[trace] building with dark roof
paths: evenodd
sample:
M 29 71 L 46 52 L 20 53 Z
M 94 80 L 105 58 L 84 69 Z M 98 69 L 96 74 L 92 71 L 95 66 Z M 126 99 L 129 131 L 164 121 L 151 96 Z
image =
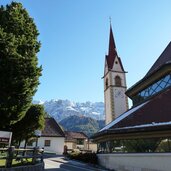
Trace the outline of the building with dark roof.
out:
M 45 126 L 43 131 L 42 132 L 41 137 L 65 137 L 65 133 L 64 132 L 57 122 L 56 122 L 54 118 L 45 118 Z
M 68 149 L 72 150 L 77 149 L 87 150 L 87 146 L 88 136 L 86 135 L 82 132 L 66 131 L 65 132 L 65 145 L 67 145 Z
M 64 132 L 59 125 L 55 120 L 54 118 L 46 118 L 45 121 L 45 126 L 43 131 L 42 132 L 41 136 L 38 140 L 38 146 L 43 147 L 44 147 L 45 151 L 50 151 L 54 152 L 58 154 L 63 154 L 64 144 L 65 135 Z
M 66 131 L 65 132 L 65 144 L 67 147 L 69 151 L 73 151 L 77 149 L 84 151 L 89 151 L 96 152 L 97 150 L 97 144 L 92 142 L 87 135 L 82 132 Z
M 39 135 L 37 135 L 37 142 L 36 142 L 30 143 L 27 144 L 28 147 L 35 147 L 37 143 L 37 146 L 44 148 L 45 151 L 54 152 L 57 154 L 63 154 L 64 146 L 65 134 L 61 127 L 59 125 L 55 120 L 54 118 L 45 118 L 45 125 L 44 130 L 41 131 Z M 21 147 L 25 145 L 22 142 Z
M 99 159 L 102 165 L 106 167 L 111 169 L 115 169 L 126 170 L 131 171 L 138 167 L 140 171 L 142 171 L 151 169 L 156 170 L 170 170 L 171 166 L 170 160 L 171 158 L 170 152 L 171 152 L 171 106 L 171 42 L 169 44 L 156 61 L 144 77 L 125 92 L 125 93 L 133 102 L 133 107 L 122 114 L 108 124 L 106 126 L 93 136 L 94 141 L 98 143 L 98 149 L 99 155 Z M 118 159 L 117 152 L 121 153 Z M 162 151 L 162 160 L 160 155 Z

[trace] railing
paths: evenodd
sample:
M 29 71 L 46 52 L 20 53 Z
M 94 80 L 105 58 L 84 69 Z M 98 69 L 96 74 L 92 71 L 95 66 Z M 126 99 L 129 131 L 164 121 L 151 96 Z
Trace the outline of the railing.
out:
M 41 148 L 36 147 L 32 149 L 17 149 L 13 146 L 12 146 L 8 148 L 0 148 L 1 155 L 0 156 L 0 160 L 4 160 L 4 159 L 6 160 L 5 164 L 5 168 L 9 168 L 12 167 L 12 163 L 14 159 L 17 161 L 21 161 L 21 163 L 23 163 L 24 166 L 24 164 L 23 160 L 25 159 L 28 160 L 26 159 L 31 159 L 31 164 L 36 164 L 38 162 L 43 162 L 43 157 L 44 149 L 39 149 Z

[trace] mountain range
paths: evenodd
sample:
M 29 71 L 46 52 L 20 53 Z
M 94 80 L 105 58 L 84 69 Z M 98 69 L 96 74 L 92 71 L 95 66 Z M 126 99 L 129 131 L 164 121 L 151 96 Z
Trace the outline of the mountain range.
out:
M 59 122 L 59 124 L 63 127 L 65 131 L 74 131 L 83 132 L 88 136 L 90 137 L 92 135 L 105 126 L 105 124 L 104 120 L 96 120 L 92 118 L 83 116 L 79 116 L 73 115 L 75 116 L 71 116 L 66 118 Z
M 81 103 L 77 102 L 77 103 L 69 101 L 70 100 L 52 100 L 48 101 L 44 101 L 46 102 L 38 101 L 33 101 L 33 103 L 39 104 L 43 105 L 47 114 L 54 118 L 63 128 L 64 130 L 71 131 L 79 131 L 83 132 L 87 135 L 90 136 L 95 133 L 100 129 L 104 127 L 105 123 L 104 122 L 104 103 L 102 102 L 94 102 L 96 103 L 89 102 Z
M 38 101 L 33 101 L 33 103 L 40 104 L 42 104 L 44 107 L 46 112 L 55 119 L 55 120 L 59 122 L 64 119 L 70 116 L 76 115 L 77 116 L 83 116 L 92 118 L 96 120 L 104 120 L 104 103 L 102 102 L 87 102 L 83 103 L 75 102 L 77 103 L 67 100 L 52 100 L 48 101 L 44 101 L 46 102 Z

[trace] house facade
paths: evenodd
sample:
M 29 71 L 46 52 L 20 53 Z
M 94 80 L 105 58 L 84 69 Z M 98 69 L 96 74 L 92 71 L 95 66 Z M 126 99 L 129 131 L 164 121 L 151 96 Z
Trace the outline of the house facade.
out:
M 89 137 L 82 132 L 66 131 L 65 132 L 65 144 L 67 147 L 69 151 L 77 150 L 81 150 L 85 151 L 90 150 L 88 151 L 96 152 L 97 150 L 97 144 L 92 142 L 92 141 L 89 140 Z
M 27 144 L 27 147 L 30 148 L 37 146 L 41 148 L 45 148 L 43 149 L 48 152 L 52 152 L 58 154 L 63 154 L 64 146 L 65 135 L 64 132 L 55 120 L 54 118 L 45 118 L 45 125 L 44 129 L 38 137 L 37 135 L 36 141 L 32 141 Z M 24 143 L 26 142 L 22 142 L 20 147 L 24 147 Z

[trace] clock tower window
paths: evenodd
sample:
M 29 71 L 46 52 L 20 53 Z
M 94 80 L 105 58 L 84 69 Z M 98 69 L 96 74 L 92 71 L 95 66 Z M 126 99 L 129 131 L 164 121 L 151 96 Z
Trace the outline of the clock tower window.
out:
M 118 76 L 116 76 L 115 79 L 115 85 L 117 86 L 121 86 L 121 78 Z

